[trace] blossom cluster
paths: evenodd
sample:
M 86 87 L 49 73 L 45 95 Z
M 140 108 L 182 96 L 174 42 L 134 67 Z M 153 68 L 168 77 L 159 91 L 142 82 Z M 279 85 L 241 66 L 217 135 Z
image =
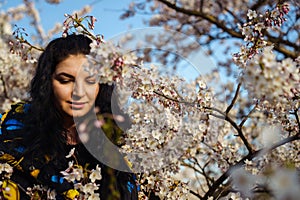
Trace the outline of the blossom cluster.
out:
M 46 198 L 48 200 L 55 200 L 56 198 L 56 191 L 45 186 L 41 185 L 33 185 L 33 187 L 30 187 L 26 188 L 26 193 L 29 197 L 34 198 Z
M 0 67 L 1 65 L 0 72 L 0 99 L 2 103 L 0 111 L 4 112 L 2 111 L 9 109 L 9 105 L 13 102 L 23 99 L 27 98 L 26 87 L 27 89 L 29 85 L 29 81 L 28 77 L 32 77 L 31 76 L 33 69 L 30 67 L 32 63 L 23 63 L 22 59 L 16 54 L 9 53 L 11 49 L 10 43 L 12 39 L 11 33 L 12 29 L 11 25 L 8 22 L 7 24 L 8 16 L 0 12 L 0 25 L 2 32 L 0 39 Z M 19 71 L 19 66 L 23 65 L 23 69 Z
M 272 47 L 264 47 L 261 54 L 256 55 L 253 59 L 250 60 L 247 66 L 243 71 L 243 76 L 240 77 L 244 83 L 247 90 L 252 98 L 261 99 L 266 100 L 270 102 L 276 102 L 283 101 L 284 104 L 289 99 L 295 98 L 297 94 L 299 94 L 300 73 L 299 68 L 297 62 L 292 60 L 291 58 L 287 58 L 279 62 L 276 60 L 276 56 L 272 51 Z
M 11 177 L 13 170 L 12 166 L 11 166 L 7 163 L 0 163 L 0 173 L 1 177 L 6 178 L 10 179 L 9 178 Z
M 69 162 L 69 165 L 67 169 L 61 172 L 61 175 L 62 173 L 64 179 L 69 182 L 74 184 L 74 190 L 68 191 L 65 195 L 70 198 L 73 199 L 80 199 L 95 200 L 99 200 L 100 198 L 100 194 L 96 192 L 99 188 L 99 186 L 96 182 L 97 180 L 101 180 L 102 178 L 101 172 L 101 168 L 97 165 L 95 169 L 89 170 L 85 169 L 83 166 L 76 164 L 76 158 L 74 164 L 74 160 Z M 75 151 L 74 147 L 66 157 L 67 158 L 68 158 L 72 157 Z
M 132 53 L 128 52 L 124 52 L 121 48 L 110 42 L 106 42 L 103 35 L 99 34 L 96 35 L 92 32 L 94 28 L 94 23 L 98 20 L 93 16 L 89 16 L 81 17 L 76 13 L 71 15 L 69 14 L 65 14 L 66 19 L 63 24 L 64 24 L 64 30 L 62 35 L 63 37 L 69 34 L 84 34 L 92 39 L 91 50 L 90 54 L 88 55 L 89 59 L 89 65 L 85 66 L 85 70 L 92 74 L 96 74 L 97 77 L 100 83 L 105 83 L 110 84 L 121 81 L 127 70 L 129 68 L 132 66 L 137 66 L 137 57 Z
M 81 14 L 77 13 L 73 13 L 75 14 L 65 14 L 66 19 L 65 20 L 63 23 L 63 31 L 62 36 L 65 37 L 69 34 L 75 34 L 77 33 L 84 34 L 90 37 L 94 40 L 99 44 L 103 42 L 103 38 L 104 36 L 100 34 L 96 35 L 93 34 L 94 25 L 97 20 L 94 16 L 86 16 L 82 17 Z M 85 24 L 86 22 L 87 24 L 87 25 Z
M 184 200 L 188 198 L 188 185 L 185 183 L 179 180 L 174 180 L 173 175 L 174 177 L 174 175 L 167 171 L 161 170 L 154 173 L 149 173 L 151 174 L 146 173 L 145 176 L 142 176 L 140 181 L 142 193 L 139 194 L 139 199 L 144 200 L 148 199 L 146 194 L 150 191 L 154 191 L 156 196 L 157 196 L 162 199 L 165 198 L 172 200 Z
M 133 172 L 142 173 L 140 182 L 142 190 L 147 191 L 155 191 L 156 195 L 170 199 L 186 199 L 188 190 L 187 182 L 175 177 L 174 174 L 178 174 L 181 163 L 188 158 L 193 157 L 197 154 L 197 149 L 201 148 L 200 143 L 205 137 L 208 126 L 208 118 L 204 108 L 210 106 L 213 99 L 212 94 L 207 87 L 204 81 L 200 77 L 192 83 L 188 83 L 181 77 L 172 76 L 172 77 L 165 76 L 159 71 L 157 67 L 153 65 L 149 67 L 144 66 L 129 68 L 122 81 L 121 84 L 117 84 L 117 91 L 119 96 L 121 108 L 129 115 L 132 121 L 132 125 L 126 132 L 125 139 L 126 143 L 122 148 L 128 159 L 132 164 Z
M 129 52 L 125 52 L 120 48 L 110 42 L 104 42 L 100 44 L 95 39 L 91 45 L 91 52 L 88 57 L 89 57 L 89 65 L 85 67 L 88 72 L 96 74 L 98 79 L 100 83 L 104 83 L 111 84 L 117 82 L 122 82 L 123 78 L 125 77 L 127 72 L 130 68 L 134 66 L 138 66 L 137 62 L 137 58 L 134 54 Z
M 262 48 L 269 45 L 264 36 L 269 28 L 273 28 L 275 26 L 281 26 L 286 19 L 285 16 L 289 11 L 289 5 L 285 2 L 283 3 L 278 3 L 275 9 L 271 10 L 267 10 L 264 14 L 259 14 L 254 10 L 248 10 L 247 16 L 249 21 L 243 24 L 244 25 L 238 24 L 238 25 L 247 44 L 246 46 L 242 46 L 240 52 L 233 55 L 234 62 L 235 62 L 241 67 L 245 65 L 248 60 L 251 60 L 252 57 L 261 51 Z

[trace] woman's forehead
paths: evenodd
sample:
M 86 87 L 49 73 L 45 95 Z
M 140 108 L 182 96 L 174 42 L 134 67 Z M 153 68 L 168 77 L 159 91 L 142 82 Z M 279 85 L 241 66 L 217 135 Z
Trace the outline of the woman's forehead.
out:
M 56 74 L 63 72 L 71 74 L 77 73 L 81 72 L 80 73 L 86 72 L 87 74 L 86 70 L 89 64 L 85 55 L 81 55 L 71 55 L 57 64 L 55 71 Z

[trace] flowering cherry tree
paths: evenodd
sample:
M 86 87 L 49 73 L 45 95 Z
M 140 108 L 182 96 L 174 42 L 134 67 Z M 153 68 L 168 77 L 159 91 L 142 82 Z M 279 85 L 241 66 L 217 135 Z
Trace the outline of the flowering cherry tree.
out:
M 191 112 L 190 122 L 197 122 L 198 128 L 189 124 L 191 132 L 195 133 L 200 139 L 193 138 L 190 142 L 196 141 L 196 147 L 186 152 L 188 156 L 182 158 L 179 165 L 184 167 L 179 177 L 181 181 L 187 179 L 187 187 L 194 198 L 199 199 L 215 199 L 224 198 L 239 199 L 254 198 L 297 199 L 299 180 L 298 175 L 299 161 L 299 156 L 297 152 L 299 148 L 299 73 L 299 27 L 299 5 L 294 1 L 280 1 L 276 3 L 269 1 L 260 1 L 256 2 L 242 1 L 177 1 L 160 0 L 151 2 L 147 1 L 137 3 L 133 2 L 122 16 L 124 18 L 131 17 L 137 14 L 148 12 L 154 15 L 146 23 L 151 26 L 162 26 L 166 29 L 173 29 L 195 38 L 217 61 L 221 72 L 218 76 L 223 76 L 222 69 L 226 69 L 227 75 L 234 77 L 234 83 L 227 82 L 221 86 L 222 93 L 214 92 L 211 99 L 196 112 Z M 189 100 L 178 98 L 178 93 L 172 92 L 158 94 L 165 97 L 165 101 L 170 101 L 184 105 L 192 105 L 199 108 L 199 103 L 196 99 Z M 191 42 L 181 46 L 179 50 L 183 55 L 196 50 Z M 283 173 L 291 186 L 289 190 L 283 190 Z M 205 123 L 201 123 L 203 119 L 194 113 L 207 114 L 208 118 Z M 157 42 L 158 47 L 168 43 L 163 37 L 159 42 L 151 40 L 149 42 Z M 205 83 L 212 83 L 216 77 L 209 75 Z M 198 92 L 206 93 L 207 89 L 202 92 L 202 87 L 198 85 Z M 218 57 L 218 51 L 224 51 L 222 57 Z M 192 94 L 186 92 L 186 97 L 193 98 Z M 161 183 L 154 180 L 153 185 Z M 240 50 L 236 50 L 235 45 L 239 46 Z M 157 189 L 158 193 L 165 190 Z M 196 133 L 200 128 L 202 133 Z
M 139 199 L 148 199 L 150 194 L 154 194 L 161 199 L 199 199 L 203 200 L 222 199 L 298 199 L 300 182 L 299 169 L 300 130 L 299 109 L 300 104 L 299 5 L 296 1 L 221 1 L 155 0 L 157 1 L 132 2 L 127 10 L 122 14 L 122 18 L 132 17 L 138 13 L 151 13 L 151 18 L 146 22 L 151 26 L 161 26 L 193 37 L 214 58 L 218 61 L 218 68 L 209 74 L 201 75 L 190 82 L 177 75 L 169 76 L 161 72 L 157 65 L 145 66 L 141 60 L 153 61 L 158 60 L 165 65 L 177 66 L 176 59 L 169 59 L 167 54 L 154 58 L 151 52 L 154 48 L 143 52 L 143 58 L 135 54 L 104 40 L 103 36 L 91 33 L 95 22 L 94 16 L 85 16 L 87 9 L 75 14 L 68 14 L 63 24 L 64 30 L 62 34 L 66 34 L 70 31 L 85 34 L 93 40 L 90 58 L 92 65 L 87 68 L 91 73 L 97 73 L 102 83 L 114 83 L 124 112 L 128 114 L 132 122 L 124 137 L 125 143 L 119 150 L 126 154 L 132 169 L 137 173 L 140 187 Z M 28 13 L 35 11 L 33 2 L 24 1 L 32 6 L 18 7 L 2 15 L 0 25 L 3 29 L 0 46 L 0 52 L 12 51 L 12 54 L 2 53 L 0 58 L 1 68 L 1 97 L 4 103 L 2 109 L 6 109 L 8 104 L 13 101 L 26 98 L 25 87 L 29 84 L 21 77 L 32 72 L 32 65 L 41 45 L 33 45 L 26 40 L 26 32 L 17 28 L 13 37 L 9 22 L 26 8 Z M 186 42 L 175 52 L 181 57 L 199 50 L 197 45 Z M 72 174 L 81 170 L 70 162 L 70 168 L 62 172 L 67 180 L 83 178 Z M 159 41 L 152 37 L 147 37 L 148 41 L 160 48 L 170 43 L 170 38 L 160 37 Z M 94 179 L 101 179 L 101 169 L 97 168 L 90 174 L 91 186 Z M 1 171 L 8 179 L 12 169 L 4 164 Z M 87 185 L 78 185 L 85 195 L 92 191 Z M 40 38 L 45 40 L 42 29 L 37 28 Z M 219 80 L 223 76 L 231 77 L 225 83 Z M 172 40 L 181 40 L 179 33 Z M 46 1 L 50 3 L 60 3 L 60 1 Z M 8 72 L 13 72 L 15 76 L 8 76 Z M 86 128 L 78 129 L 85 133 Z

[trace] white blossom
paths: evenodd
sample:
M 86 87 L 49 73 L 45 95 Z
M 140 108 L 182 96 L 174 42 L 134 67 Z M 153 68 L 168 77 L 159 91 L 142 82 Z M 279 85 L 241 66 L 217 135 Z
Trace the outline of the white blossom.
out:
M 67 158 L 69 158 L 73 156 L 75 152 L 75 148 L 72 148 L 69 153 L 66 157 Z
M 101 169 L 97 164 L 96 169 L 93 169 L 89 176 L 90 179 L 93 184 L 96 180 L 101 180 L 102 176 L 101 175 Z
M 257 17 L 257 14 L 255 10 L 254 11 L 252 10 L 248 10 L 248 11 L 247 15 L 250 20 Z

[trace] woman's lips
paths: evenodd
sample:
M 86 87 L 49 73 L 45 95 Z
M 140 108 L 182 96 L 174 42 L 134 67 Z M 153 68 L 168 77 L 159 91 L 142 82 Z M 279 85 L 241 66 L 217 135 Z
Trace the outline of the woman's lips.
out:
M 70 102 L 70 104 L 73 110 L 74 109 L 82 109 L 85 105 L 87 103 L 83 102 Z

